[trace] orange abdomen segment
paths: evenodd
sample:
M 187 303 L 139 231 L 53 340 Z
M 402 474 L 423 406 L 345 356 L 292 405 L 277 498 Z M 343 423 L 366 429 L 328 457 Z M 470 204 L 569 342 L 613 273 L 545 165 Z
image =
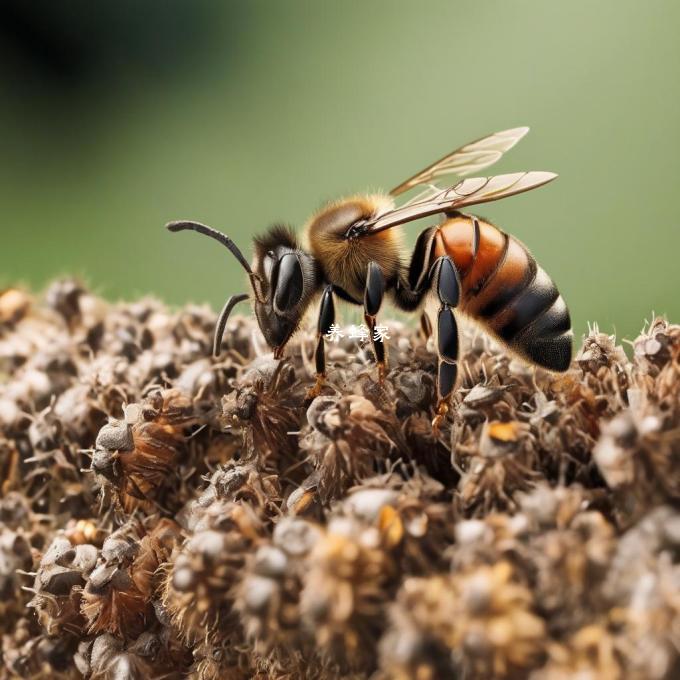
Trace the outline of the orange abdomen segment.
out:
M 453 259 L 461 279 L 460 310 L 481 322 L 494 334 L 531 362 L 553 370 L 567 370 L 571 359 L 572 339 L 570 318 L 567 308 L 554 283 L 521 242 L 482 219 L 466 215 L 455 215 L 437 227 L 434 237 L 433 257 L 448 255 Z

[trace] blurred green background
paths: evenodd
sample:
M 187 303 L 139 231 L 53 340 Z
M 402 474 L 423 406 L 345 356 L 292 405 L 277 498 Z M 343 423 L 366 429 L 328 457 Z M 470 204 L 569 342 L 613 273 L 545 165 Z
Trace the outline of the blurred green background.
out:
M 110 299 L 153 293 L 172 303 L 207 300 L 217 308 L 228 294 L 243 290 L 243 275 L 227 252 L 212 241 L 191 234 L 169 235 L 161 226 L 170 219 L 196 218 L 226 231 L 250 254 L 250 236 L 276 220 L 299 225 L 324 202 L 347 193 L 389 187 L 454 147 L 492 131 L 527 124 L 533 132 L 493 170 L 545 169 L 559 172 L 560 180 L 541 190 L 482 207 L 480 212 L 527 243 L 560 287 L 571 308 L 577 334 L 594 320 L 604 329 L 632 338 L 652 311 L 680 320 L 678 289 L 680 142 L 680 3 L 674 0 L 405 2 L 179 1 L 96 3 L 13 0 L 0 9 L 0 204 L 1 208 L 0 285 L 20 281 L 38 290 L 58 274 L 77 273 Z M 411 244 L 419 225 L 407 227 Z

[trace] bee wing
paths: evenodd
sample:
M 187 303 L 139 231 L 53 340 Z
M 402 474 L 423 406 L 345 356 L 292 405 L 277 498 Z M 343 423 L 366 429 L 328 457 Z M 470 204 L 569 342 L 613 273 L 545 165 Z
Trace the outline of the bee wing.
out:
M 557 177 L 556 173 L 540 171 L 528 171 L 494 176 L 462 179 L 457 185 L 442 190 L 423 192 L 422 197 L 416 202 L 412 201 L 401 207 L 375 216 L 363 224 L 361 233 L 365 235 L 375 233 L 391 227 L 438 213 L 453 211 L 463 207 L 493 201 L 534 189 L 548 183 Z
M 479 171 L 491 165 L 499 160 L 503 154 L 517 144 L 529 131 L 529 127 L 519 127 L 498 132 L 475 141 L 457 149 L 429 166 L 391 190 L 390 194 L 396 196 L 418 185 L 431 183 L 442 177 L 451 175 L 462 176 Z

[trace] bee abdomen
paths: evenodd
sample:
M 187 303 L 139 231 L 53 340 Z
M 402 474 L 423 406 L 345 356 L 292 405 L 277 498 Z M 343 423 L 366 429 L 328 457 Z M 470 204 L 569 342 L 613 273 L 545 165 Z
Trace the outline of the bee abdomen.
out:
M 533 278 L 508 304 L 505 308 L 486 320 L 493 331 L 519 353 L 534 363 L 552 370 L 563 371 L 568 368 L 571 360 L 572 344 L 571 322 L 567 306 L 552 280 L 541 267 L 537 267 Z
M 462 215 L 457 215 L 440 226 L 435 237 L 435 256 L 447 254 L 452 257 L 460 273 L 462 292 L 461 310 L 484 323 L 491 331 L 518 353 L 531 362 L 551 370 L 564 371 L 570 366 L 572 348 L 571 322 L 566 305 L 553 281 L 540 266 L 522 243 L 481 219 Z

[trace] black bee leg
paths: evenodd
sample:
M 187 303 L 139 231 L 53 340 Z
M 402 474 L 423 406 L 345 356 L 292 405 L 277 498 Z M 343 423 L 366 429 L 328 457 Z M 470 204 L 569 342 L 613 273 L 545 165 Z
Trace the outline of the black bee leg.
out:
M 313 399 L 319 395 L 325 381 L 326 375 L 325 350 L 325 335 L 329 333 L 331 329 L 331 325 L 334 324 L 335 314 L 332 286 L 327 285 L 322 295 L 319 312 L 317 331 L 317 343 L 315 353 L 315 358 L 316 380 L 314 386 L 308 390 L 306 396 L 307 400 Z
M 213 357 L 218 358 L 220 354 L 221 345 L 224 333 L 229 316 L 234 306 L 240 302 L 246 300 L 249 296 L 246 294 L 240 294 L 238 295 L 232 295 L 225 304 L 218 318 L 215 329 L 213 344 Z
M 364 296 L 364 318 L 369 331 L 378 367 L 378 378 L 381 385 L 384 381 L 386 368 L 385 346 L 384 342 L 385 331 L 376 325 L 376 317 L 380 309 L 383 300 L 385 289 L 385 280 L 382 272 L 376 261 L 371 261 L 368 266 Z
M 435 289 L 440 302 L 437 321 L 437 342 L 438 364 L 437 387 L 437 403 L 435 416 L 432 422 L 433 430 L 437 435 L 440 426 L 449 409 L 450 398 L 455 386 L 458 372 L 458 357 L 459 349 L 457 325 L 453 310 L 458 305 L 460 294 L 460 281 L 458 273 L 452 260 L 448 257 L 441 257 L 436 260 L 431 271 L 431 284 Z

